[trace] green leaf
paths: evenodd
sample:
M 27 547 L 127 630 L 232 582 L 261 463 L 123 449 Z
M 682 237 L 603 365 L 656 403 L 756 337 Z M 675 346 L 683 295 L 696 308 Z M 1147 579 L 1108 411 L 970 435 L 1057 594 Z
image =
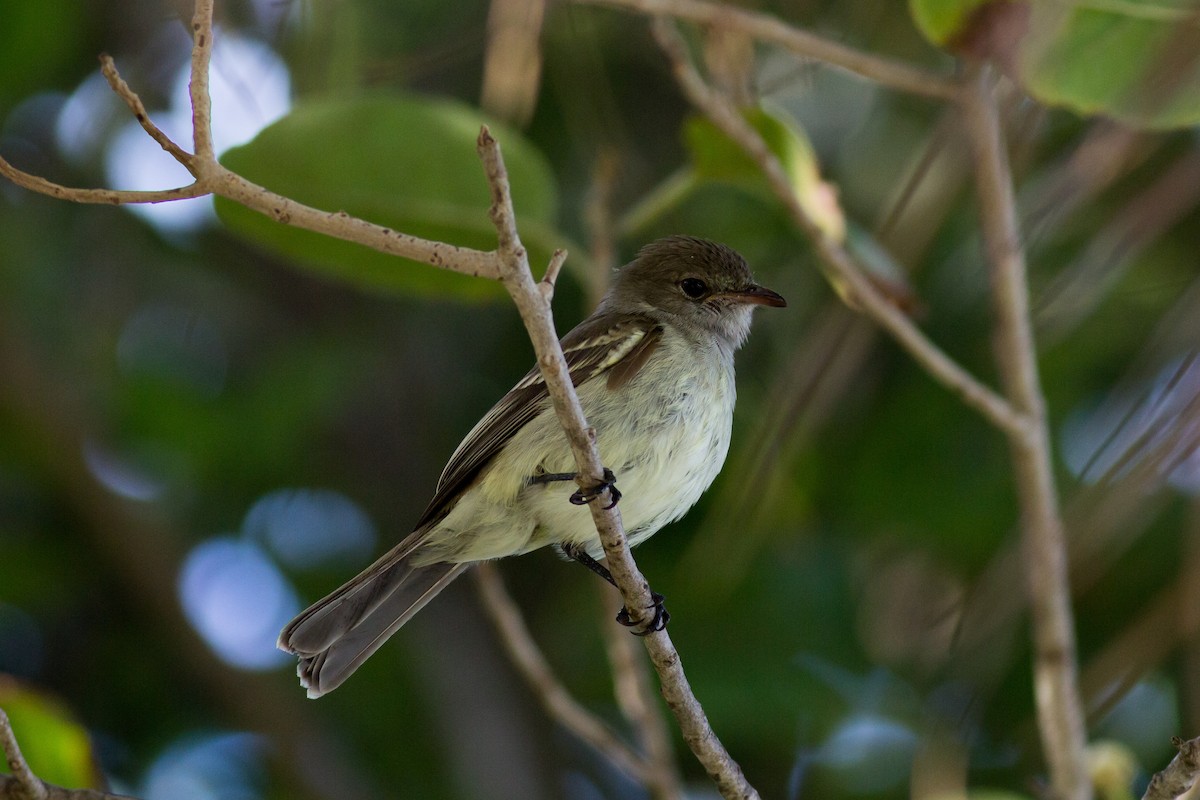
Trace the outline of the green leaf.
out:
M 751 108 L 744 111 L 745 120 L 760 134 L 770 150 L 779 160 L 800 204 L 825 232 L 839 241 L 845 237 L 845 221 L 833 189 L 821 179 L 814 150 L 803 130 L 784 114 L 761 108 Z M 706 118 L 694 117 L 684 122 L 683 139 L 691 157 L 694 182 L 708 181 L 731 184 L 771 195 L 759 166 L 734 142 Z
M 992 0 L 910 0 L 910 12 L 918 28 L 927 39 L 940 46 L 947 47 L 968 28 L 971 17 L 976 10 L 988 4 Z
M 1075 2 L 1016 2 L 1005 0 L 910 0 L 910 11 L 919 29 L 930 41 L 949 50 L 991 57 L 1002 63 L 1015 65 L 1016 79 L 1028 93 L 1044 104 L 1062 106 L 1084 115 L 1108 115 L 1135 126 L 1150 128 L 1186 127 L 1200 122 L 1200 30 L 1192 0 L 1087 0 Z
M 8 715 L 14 734 L 30 768 L 40 779 L 59 786 L 71 788 L 103 788 L 104 781 L 97 769 L 89 736 L 86 731 L 58 701 L 45 695 L 32 691 L 12 680 L 0 677 L 0 706 Z M 0 771 L 7 771 L 0 761 Z
M 1027 90 L 1045 104 L 1066 106 L 1082 114 L 1107 114 L 1135 125 L 1154 128 L 1184 127 L 1200 123 L 1200 32 L 1194 12 L 1175 2 L 1117 3 L 1111 8 L 1089 8 L 1083 4 L 1061 9 L 1050 3 L 1035 3 L 1028 36 L 1021 50 L 1020 70 Z
M 221 159 L 225 166 L 254 182 L 307 205 L 330 211 L 341 211 L 405 233 L 487 251 L 496 247 L 495 233 L 487 215 L 491 198 L 475 146 L 483 116 L 472 108 L 446 100 L 391 94 L 302 103 L 247 144 L 227 151 Z M 421 294 L 449 294 L 465 299 L 492 296 L 500 290 L 495 282 L 476 279 L 380 253 L 365 247 L 285 225 L 227 200 L 217 199 L 217 213 L 231 231 L 302 266 L 364 287 Z M 546 262 L 554 248 L 564 241 L 554 230 L 557 196 L 552 174 L 542 154 L 515 131 L 488 122 L 503 149 L 522 236 L 534 265 Z

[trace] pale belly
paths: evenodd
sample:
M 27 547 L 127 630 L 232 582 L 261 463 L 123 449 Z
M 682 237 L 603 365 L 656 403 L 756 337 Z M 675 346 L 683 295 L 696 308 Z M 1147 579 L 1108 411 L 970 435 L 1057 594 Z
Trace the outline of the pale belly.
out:
M 682 364 L 685 379 L 666 382 L 648 370 L 619 392 L 608 392 L 599 382 L 580 387 L 580 400 L 590 425 L 595 428 L 602 462 L 614 472 L 623 497 L 618 505 L 630 544 L 639 543 L 688 511 L 717 476 L 728 452 L 734 395 L 732 363 L 701 373 L 690 364 Z M 571 504 L 567 498 L 579 487 L 572 481 L 530 484 L 529 479 L 540 472 L 567 473 L 576 471 L 565 437 L 552 413 L 535 418 L 512 441 L 430 534 L 426 561 L 472 561 L 492 559 L 522 553 L 551 544 L 570 543 L 582 546 L 594 557 L 603 557 L 602 549 L 588 508 Z M 633 401 L 649 392 L 651 402 Z

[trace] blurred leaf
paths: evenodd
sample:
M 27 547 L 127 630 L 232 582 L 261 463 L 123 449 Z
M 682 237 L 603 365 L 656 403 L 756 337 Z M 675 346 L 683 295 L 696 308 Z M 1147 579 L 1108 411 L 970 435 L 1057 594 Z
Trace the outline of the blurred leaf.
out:
M 835 188 L 821 180 L 815 152 L 804 131 L 785 115 L 761 108 L 750 108 L 743 115 L 761 136 L 771 151 L 779 160 L 801 205 L 825 233 L 840 242 L 845 238 L 845 221 L 838 203 Z M 697 179 L 731 183 L 752 187 L 766 186 L 761 171 L 756 163 L 734 142 L 705 118 L 693 117 L 685 123 L 683 133 L 685 144 L 691 156 L 693 169 Z
M 780 206 L 758 166 L 741 148 L 705 117 L 690 117 L 683 125 L 682 136 L 691 160 L 691 164 L 664 180 L 623 217 L 619 226 L 625 234 L 641 233 L 678 209 L 702 187 L 715 184 L 735 187 L 775 206 Z M 806 135 L 787 115 L 760 108 L 744 110 L 744 117 L 762 137 L 773 154 L 778 158 L 801 205 L 825 232 L 838 241 L 845 240 L 846 224 L 833 187 L 821 179 L 815 152 Z
M 918 28 L 925 37 L 937 45 L 946 47 L 967 28 L 973 13 L 993 0 L 910 0 L 910 12 Z
M 993 58 L 1015 68 L 1015 77 L 1033 97 L 1045 104 L 1063 106 L 1081 114 L 1111 116 L 1133 125 L 1150 128 L 1187 127 L 1200 121 L 1200 21 L 1193 0 L 1168 0 L 1107 4 L 1098 8 L 1080 2 L 1062 3 L 982 2 L 978 0 L 910 0 L 910 9 L 917 26 L 930 41 L 953 52 Z
M 85 729 L 74 720 L 68 710 L 48 696 L 34 692 L 10 679 L 0 676 L 0 706 L 8 715 L 15 735 L 27 762 L 35 775 L 47 782 L 65 787 L 78 788 L 102 788 L 105 782 L 96 768 L 90 739 Z
M 262 131 L 251 143 L 225 152 L 222 163 L 246 178 L 300 202 L 324 210 L 341 211 L 402 232 L 472 248 L 493 249 L 497 240 L 487 212 L 491 198 L 475 146 L 483 116 L 473 109 L 450 101 L 395 94 L 308 102 L 297 105 L 286 117 Z M 501 291 L 498 284 L 407 261 L 323 235 L 283 225 L 233 202 L 217 199 L 218 215 L 232 231 L 307 268 L 365 287 L 423 294 L 450 294 L 464 299 L 491 296 Z M 503 149 L 522 236 L 534 264 L 546 263 L 552 250 L 565 241 L 552 229 L 557 210 L 557 195 L 551 171 L 541 153 L 518 134 L 500 125 L 491 126 Z
M 86 5 L 79 0 L 45 0 L 37 3 L 13 2 L 0 3 L 0 72 L 0 106 L 6 106 L 25 94 L 50 88 L 49 81 L 57 79 L 70 80 L 69 66 L 76 61 L 88 29 Z

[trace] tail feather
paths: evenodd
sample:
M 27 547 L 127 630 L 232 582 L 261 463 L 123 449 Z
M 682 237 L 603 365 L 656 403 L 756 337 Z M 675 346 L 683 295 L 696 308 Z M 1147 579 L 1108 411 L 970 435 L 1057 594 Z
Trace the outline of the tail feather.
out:
M 413 554 L 419 550 L 423 537 L 414 534 L 342 587 L 304 611 L 283 629 L 277 646 L 300 657 L 297 673 L 310 698 L 318 697 L 338 687 L 396 631 L 469 566 L 465 564 L 443 563 L 415 566 L 411 562 Z

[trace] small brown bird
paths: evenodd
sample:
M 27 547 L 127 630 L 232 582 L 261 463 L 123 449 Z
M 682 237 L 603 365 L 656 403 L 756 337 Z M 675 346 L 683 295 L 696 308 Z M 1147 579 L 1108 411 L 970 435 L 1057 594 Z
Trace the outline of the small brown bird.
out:
M 280 633 L 279 647 L 300 657 L 298 673 L 311 698 L 333 690 L 424 605 L 475 562 L 501 558 L 553 545 L 610 581 L 598 535 L 584 504 L 611 488 L 613 501 L 621 497 L 613 485 L 618 477 L 626 491 L 620 509 L 630 544 L 635 546 L 687 512 L 719 473 L 729 446 L 735 397 L 733 357 L 748 335 L 754 306 L 786 306 L 783 297 L 756 284 L 744 259 L 729 247 L 697 238 L 673 236 L 645 246 L 634 261 L 618 270 L 613 286 L 593 313 L 560 341 L 587 421 L 595 429 L 600 455 L 607 467 L 605 484 L 590 491 L 572 491 L 574 460 L 538 369 L 531 370 L 468 434 L 445 466 L 433 498 L 411 534 L 356 577 L 299 615 Z M 654 618 L 642 634 L 665 626 L 668 617 L 657 594 Z M 624 608 L 617 621 L 633 625 Z

